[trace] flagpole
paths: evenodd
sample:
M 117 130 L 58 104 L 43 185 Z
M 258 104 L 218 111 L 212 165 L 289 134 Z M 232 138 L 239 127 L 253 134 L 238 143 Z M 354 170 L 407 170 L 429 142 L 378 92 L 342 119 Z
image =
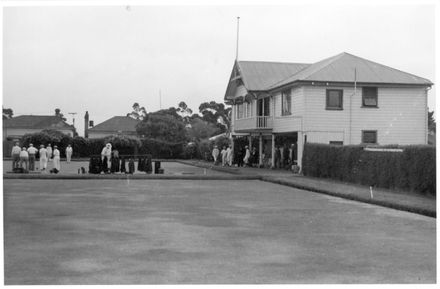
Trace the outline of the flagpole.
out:
M 236 48 L 236 60 L 238 60 L 239 44 L 239 23 L 240 17 L 237 17 L 237 33 Z

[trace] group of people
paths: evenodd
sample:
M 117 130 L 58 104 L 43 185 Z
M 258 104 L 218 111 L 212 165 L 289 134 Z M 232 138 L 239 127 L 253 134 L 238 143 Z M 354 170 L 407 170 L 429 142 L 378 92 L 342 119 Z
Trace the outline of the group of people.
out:
M 43 172 L 47 171 L 49 161 L 53 161 L 53 168 L 52 172 L 58 173 L 61 169 L 60 160 L 60 152 L 57 145 L 52 148 L 51 144 L 49 144 L 45 147 L 44 145 L 40 145 L 39 150 L 30 143 L 28 148 L 24 147 L 20 147 L 18 141 L 12 149 L 11 155 L 12 157 L 12 170 L 19 168 L 23 169 L 25 171 L 34 171 L 37 169 L 35 165 L 36 164 L 37 154 L 39 159 L 39 169 Z M 73 151 L 70 143 L 66 149 L 66 158 L 68 163 L 70 163 Z
M 276 145 L 274 159 L 275 168 L 282 168 L 291 169 L 297 163 L 295 162 L 296 156 L 296 149 L 295 144 L 291 144 L 290 148 L 287 144 L 281 147 Z M 256 147 L 252 147 L 252 150 L 247 144 L 244 149 L 238 150 L 235 159 L 235 163 L 238 167 L 245 166 L 252 167 L 260 165 L 259 157 L 260 157 Z M 232 166 L 234 160 L 234 156 L 233 149 L 231 144 L 227 149 L 225 145 L 220 152 L 217 145 L 215 145 L 212 151 L 212 156 L 214 160 L 214 164 L 217 165 L 221 162 L 223 166 Z M 270 154 L 265 154 L 263 151 L 263 163 L 268 155 L 270 159 Z
M 233 154 L 232 145 L 227 146 L 229 147 L 223 146 L 222 151 L 219 151 L 218 147 L 219 146 L 215 145 L 213 151 L 212 150 L 212 155 L 214 159 L 214 164 L 216 165 L 220 164 L 219 163 L 221 159 L 222 166 L 232 166 L 233 158 Z

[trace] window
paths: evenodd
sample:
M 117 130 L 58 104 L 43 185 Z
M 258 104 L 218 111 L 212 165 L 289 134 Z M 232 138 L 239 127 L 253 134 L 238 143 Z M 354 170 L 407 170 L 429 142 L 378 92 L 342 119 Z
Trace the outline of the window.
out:
M 362 90 L 362 106 L 365 107 L 378 107 L 378 91 L 377 87 L 363 87 Z
M 343 145 L 343 141 L 330 141 L 329 144 L 332 145 L 341 145 L 342 146 Z
M 362 131 L 362 143 L 366 143 L 375 144 L 377 143 L 377 131 L 369 130 L 366 130 Z
M 291 92 L 290 90 L 286 90 L 281 93 L 281 100 L 282 98 L 281 107 L 281 113 L 283 116 L 286 115 L 291 115 Z
M 243 104 L 239 104 L 235 107 L 237 107 L 237 119 L 242 119 L 243 117 Z
M 343 108 L 343 90 L 341 90 L 327 89 L 326 94 L 326 109 L 329 110 L 342 110 Z
M 245 102 L 244 104 L 245 108 L 244 117 L 248 118 L 252 117 L 252 103 L 250 102 Z

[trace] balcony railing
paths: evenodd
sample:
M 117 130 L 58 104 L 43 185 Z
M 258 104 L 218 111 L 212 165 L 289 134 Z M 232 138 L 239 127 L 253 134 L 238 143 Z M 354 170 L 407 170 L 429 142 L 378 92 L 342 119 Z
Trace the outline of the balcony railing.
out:
M 251 130 L 258 129 L 272 129 L 273 127 L 273 117 L 271 116 L 257 116 L 255 117 L 247 118 L 243 119 L 239 119 L 235 121 L 234 128 L 235 131 Z
M 272 128 L 272 117 L 268 116 L 257 116 L 256 119 L 256 124 L 257 128 Z

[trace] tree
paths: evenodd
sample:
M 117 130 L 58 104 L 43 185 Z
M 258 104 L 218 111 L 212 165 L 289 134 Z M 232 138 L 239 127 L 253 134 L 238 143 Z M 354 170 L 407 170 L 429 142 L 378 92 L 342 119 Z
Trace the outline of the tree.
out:
M 55 116 L 59 117 L 60 118 L 64 121 L 68 121 L 67 120 L 61 112 L 59 108 L 56 108 L 55 111 Z
M 145 107 L 140 107 L 139 103 L 135 102 L 137 103 L 132 104 L 134 105 L 132 106 L 133 110 L 132 112 L 127 114 L 127 116 L 133 118 L 137 120 L 141 120 L 141 121 L 146 117 L 147 113 Z
M 190 123 L 191 116 L 193 112 L 187 105 L 186 103 L 182 101 L 178 105 L 177 112 L 181 117 L 184 123 L 187 125 Z
M 199 140 L 208 138 L 212 136 L 220 133 L 220 129 L 215 125 L 212 123 L 205 121 L 200 118 L 196 118 L 192 120 L 191 121 L 191 126 L 188 130 L 188 134 L 192 141 L 199 141 Z
M 430 112 L 428 110 L 428 128 L 429 132 L 431 132 L 435 133 L 436 131 L 436 125 L 435 120 L 433 114 L 434 116 L 434 111 Z
M 207 102 L 203 103 L 199 106 L 199 110 L 202 115 L 202 119 L 211 123 L 218 125 L 222 128 L 223 132 L 230 133 L 231 113 L 232 108 L 228 107 L 227 109 L 223 103 L 218 103 L 214 101 L 210 101 L 212 102 Z
M 144 120 L 137 125 L 136 129 L 138 134 L 145 137 L 174 143 L 183 142 L 187 141 L 187 137 L 184 123 L 173 115 L 162 111 L 157 112 L 148 114 Z
M 3 120 L 12 118 L 13 116 L 13 110 L 10 108 L 3 108 Z

